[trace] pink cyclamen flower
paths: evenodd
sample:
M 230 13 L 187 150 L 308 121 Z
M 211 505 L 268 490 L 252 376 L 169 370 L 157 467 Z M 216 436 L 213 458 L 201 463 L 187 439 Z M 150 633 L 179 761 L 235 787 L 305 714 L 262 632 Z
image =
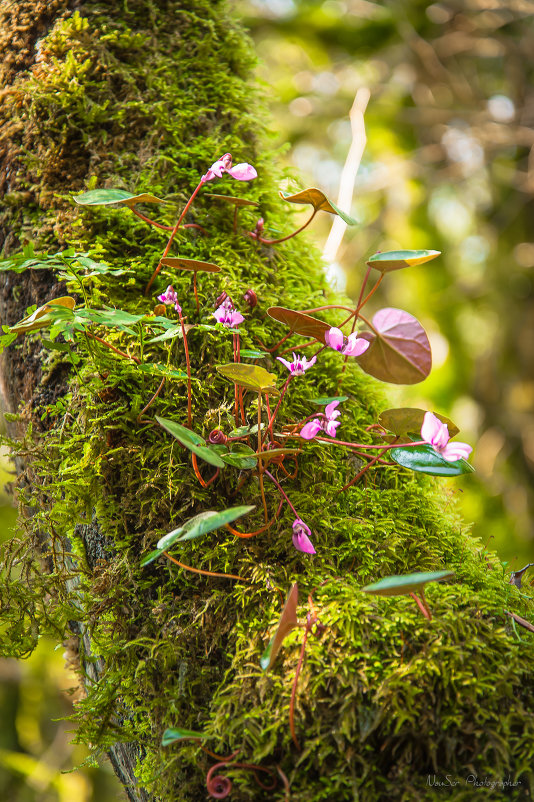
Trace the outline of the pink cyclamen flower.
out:
M 346 339 L 340 328 L 332 327 L 329 331 L 325 333 L 325 341 L 328 346 L 340 352 L 346 356 L 359 356 L 366 351 L 370 343 L 364 338 L 359 338 L 356 332 L 352 333 Z
M 172 285 L 169 285 L 164 293 L 158 296 L 158 300 L 162 303 L 166 305 L 174 305 L 176 311 L 181 313 L 181 307 L 178 302 L 177 294 Z
M 212 165 L 201 179 L 202 183 L 218 178 L 222 177 L 224 173 L 227 173 L 237 180 L 244 181 L 254 180 L 258 175 L 254 167 L 246 163 L 241 163 L 232 167 L 232 154 L 226 153 Z
M 300 436 L 308 440 L 313 439 L 322 429 L 331 437 L 335 437 L 337 428 L 341 422 L 336 420 L 341 414 L 337 407 L 340 401 L 333 401 L 325 407 L 325 413 L 319 418 L 315 418 L 304 425 L 300 432 Z
M 315 554 L 316 552 L 309 537 L 311 535 L 311 531 L 309 528 L 301 519 L 297 518 L 292 524 L 293 532 L 292 539 L 294 547 L 301 552 L 309 554 Z
M 293 361 L 289 362 L 281 357 L 276 357 L 290 372 L 291 376 L 300 376 L 304 374 L 306 370 L 313 366 L 317 357 L 315 356 L 308 362 L 307 358 L 298 356 L 297 357 L 293 351 Z
M 226 327 L 231 328 L 235 328 L 244 321 L 243 315 L 235 309 L 231 301 L 227 298 L 215 311 L 213 314 L 217 321 Z
M 467 459 L 472 451 L 472 447 L 465 443 L 459 442 L 449 442 L 450 438 L 447 425 L 443 423 L 431 412 L 426 412 L 421 429 L 421 436 L 424 441 L 432 446 L 437 453 L 449 462 L 454 462 L 460 459 Z

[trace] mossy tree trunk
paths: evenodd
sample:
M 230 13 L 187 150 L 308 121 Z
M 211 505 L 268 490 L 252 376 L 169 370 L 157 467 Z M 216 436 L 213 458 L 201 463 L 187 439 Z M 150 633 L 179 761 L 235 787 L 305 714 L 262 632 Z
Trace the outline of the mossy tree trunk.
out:
M 23 656 L 32 648 L 39 630 L 78 636 L 87 698 L 78 706 L 79 737 L 108 751 L 131 800 L 205 800 L 205 775 L 213 761 L 192 742 L 161 749 L 161 735 L 168 726 L 205 731 L 215 753 L 238 752 L 241 763 L 260 763 L 275 775 L 278 765 L 290 779 L 292 802 L 439 798 L 440 789 L 428 786 L 428 774 L 458 775 L 457 799 L 472 799 L 467 773 L 499 779 L 510 773 L 519 784 L 510 793 L 520 800 L 532 778 L 534 732 L 531 634 L 514 635 L 504 609 L 532 616 L 532 604 L 510 585 L 495 557 L 487 561 L 431 483 L 395 469 L 383 469 L 367 484 L 340 495 L 339 489 L 357 470 L 353 461 L 313 444 L 299 459 L 299 473 L 284 485 L 312 532 L 318 555 L 307 559 L 292 549 L 290 513 L 287 509 L 267 535 L 244 541 L 217 534 L 183 547 L 183 562 L 206 570 L 240 575 L 245 582 L 196 575 L 160 561 L 141 570 L 140 557 L 165 533 L 200 511 L 262 501 L 253 480 L 236 494 L 236 477 L 226 473 L 209 489 L 196 484 L 187 455 L 152 421 L 154 413 L 186 423 L 185 383 L 169 381 L 145 419 L 139 414 L 160 383 L 131 363 L 80 338 L 76 351 L 52 349 L 34 334 L 3 352 L 2 393 L 7 410 L 21 412 L 10 423 L 21 473 L 20 492 L 29 547 L 17 554 L 25 582 L 12 572 L 16 543 L 5 550 L 3 587 L 4 649 Z M 98 186 L 116 186 L 169 198 L 181 207 L 208 166 L 226 150 L 259 168 L 255 185 L 218 189 L 254 198 L 272 227 L 288 228 L 276 194 L 278 175 L 264 144 L 257 95 L 248 82 L 253 63 L 249 43 L 223 3 L 206 0 L 130 0 L 126 3 L 7 3 L 2 30 L 6 38 L 1 115 L 0 183 L 4 194 L 0 231 L 6 256 L 31 240 L 37 251 L 75 248 L 129 272 L 87 282 L 88 303 L 149 314 L 155 299 L 142 294 L 166 240 L 124 209 L 76 211 L 69 194 Z M 327 292 L 318 256 L 302 241 L 290 241 L 278 250 L 261 247 L 233 228 L 229 211 L 201 194 L 189 218 L 209 231 L 180 234 L 176 255 L 219 263 L 224 272 L 202 278 L 200 292 L 203 321 L 209 323 L 214 301 L 223 289 L 244 309 L 243 292 L 252 287 L 260 300 L 243 327 L 243 345 L 272 342 L 285 332 L 266 317 L 267 306 L 281 304 L 301 309 L 321 305 Z M 287 728 L 289 695 L 299 653 L 298 637 L 291 636 L 273 672 L 263 676 L 258 657 L 280 611 L 280 598 L 297 578 L 305 594 L 312 591 L 325 634 L 310 640 L 296 699 L 296 724 L 303 751 L 298 755 Z M 233 396 L 212 366 L 232 359 L 231 338 L 200 330 L 189 337 L 194 376 L 193 429 L 206 435 L 214 427 L 231 428 Z M 361 594 L 360 586 L 383 575 L 454 568 L 457 580 L 427 592 L 435 619 L 427 623 L 408 598 L 371 601 Z M 2 322 L 14 323 L 28 306 L 68 292 L 46 269 L 3 274 L 0 309 Z M 343 438 L 364 438 L 382 403 L 375 383 L 352 364 L 344 377 Z M 342 363 L 329 351 L 315 369 L 293 383 L 284 416 L 295 422 L 313 411 L 306 399 L 333 393 Z M 233 800 L 286 799 L 284 787 L 262 792 L 248 773 L 235 770 Z M 159 345 L 145 345 L 146 359 L 185 368 L 184 351 L 175 341 L 167 355 Z M 189 278 L 172 277 L 187 316 L 196 323 Z M 125 333 L 104 332 L 120 349 L 137 347 Z M 243 226 L 253 228 L 255 215 L 243 210 Z M 281 365 L 269 358 L 262 364 L 276 372 Z

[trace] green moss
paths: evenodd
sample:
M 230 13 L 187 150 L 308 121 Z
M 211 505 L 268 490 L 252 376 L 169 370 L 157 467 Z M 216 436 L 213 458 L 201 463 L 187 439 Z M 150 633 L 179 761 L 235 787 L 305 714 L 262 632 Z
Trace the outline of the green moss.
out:
M 206 491 L 193 478 L 188 453 L 150 420 L 154 414 L 185 421 L 186 386 L 170 381 L 141 422 L 138 415 L 160 382 L 126 361 L 80 338 L 78 376 L 61 352 L 49 362 L 32 412 L 36 434 L 17 446 L 30 459 L 29 484 L 19 491 L 22 504 L 37 511 L 24 525 L 47 568 L 28 550 L 23 563 L 23 578 L 5 568 L 2 638 L 19 656 L 31 650 L 40 628 L 62 635 L 83 622 L 92 635 L 91 660 L 105 660 L 104 679 L 87 687 L 87 697 L 77 708 L 78 737 L 103 750 L 117 739 L 141 743 L 140 781 L 160 799 L 205 799 L 205 774 L 213 762 L 192 743 L 160 748 L 164 728 L 178 726 L 208 732 L 210 747 L 222 755 L 240 749 L 239 760 L 283 769 L 290 779 L 292 802 L 441 799 L 427 784 L 428 773 L 521 778 L 515 799 L 533 782 L 532 634 L 515 635 L 504 609 L 532 616 L 532 603 L 510 584 L 494 556 L 490 565 L 435 483 L 388 467 L 341 496 L 338 490 L 357 470 L 340 449 L 310 444 L 299 458 L 299 475 L 284 486 L 313 533 L 318 555 L 311 560 L 294 551 L 290 537 L 292 518 L 287 508 L 266 535 L 236 541 L 222 531 L 183 545 L 180 560 L 197 568 L 246 576 L 246 583 L 200 577 L 162 560 L 140 570 L 140 555 L 154 547 L 159 537 L 198 511 L 239 503 L 261 504 L 256 483 L 250 480 L 234 498 L 237 474 L 228 470 Z M 12 108 L 19 145 L 17 191 L 32 193 L 33 207 L 22 194 L 4 213 L 4 220 L 44 248 L 71 245 L 131 271 L 125 276 L 88 282 L 90 304 L 150 313 L 157 292 L 172 280 L 187 313 L 194 320 L 190 277 L 162 274 L 149 298 L 142 294 L 166 240 L 124 209 L 75 210 L 68 193 L 102 185 L 152 192 L 182 205 L 209 164 L 226 150 L 258 167 L 259 180 L 230 190 L 259 201 L 270 225 L 289 231 L 286 209 L 277 201 L 274 156 L 265 149 L 257 96 L 245 80 L 253 65 L 249 44 L 223 4 L 204 1 L 159 3 L 136 0 L 114 10 L 93 3 L 56 25 L 42 42 L 41 64 L 18 80 Z M 248 286 L 256 291 L 260 304 L 248 315 L 241 346 L 256 347 L 286 333 L 264 314 L 273 303 L 305 308 L 322 304 L 327 291 L 318 256 L 304 240 L 292 240 L 273 251 L 232 230 L 232 213 L 201 195 L 189 219 L 208 228 L 209 235 L 181 232 L 176 254 L 220 264 L 221 276 L 200 276 L 202 315 L 208 323 L 215 299 L 224 288 L 239 306 Z M 258 658 L 280 613 L 280 596 L 298 579 L 303 600 L 311 589 L 325 634 L 310 639 L 296 698 L 296 725 L 303 752 L 296 754 L 288 728 L 289 697 L 299 652 L 299 631 L 290 635 L 272 672 L 262 674 Z M 233 357 L 229 335 L 192 330 L 189 337 L 194 373 L 194 428 L 205 435 L 217 425 L 227 431 L 233 427 L 233 390 L 212 367 Z M 445 567 L 456 569 L 455 582 L 428 588 L 434 621 L 425 622 L 410 599 L 369 600 L 359 591 L 363 584 L 388 574 Z M 352 364 L 344 377 L 343 438 L 371 438 L 365 429 L 384 405 L 379 385 Z M 292 385 L 284 413 L 289 422 L 310 414 L 309 397 L 332 393 L 341 365 L 336 353 L 323 353 L 320 367 Z M 249 772 L 235 770 L 235 800 L 284 799 L 283 789 L 261 792 Z M 144 346 L 145 359 L 185 367 L 181 340 Z M 49 378 L 58 370 L 70 371 L 69 392 L 57 399 Z M 131 335 L 107 329 L 104 336 L 121 348 L 137 348 Z M 256 213 L 242 210 L 243 229 L 254 227 Z M 473 790 L 462 786 L 454 799 L 468 799 Z M 177 210 L 171 205 L 162 216 L 172 223 Z M 276 373 L 279 364 L 269 358 L 262 364 Z M 105 541 L 95 539 L 96 523 Z

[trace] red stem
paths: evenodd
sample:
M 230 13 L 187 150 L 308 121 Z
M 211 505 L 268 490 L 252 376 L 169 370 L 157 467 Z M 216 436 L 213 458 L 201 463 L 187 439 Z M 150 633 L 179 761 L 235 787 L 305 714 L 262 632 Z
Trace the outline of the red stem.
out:
M 180 562 L 173 557 L 167 552 L 163 551 L 162 553 L 171 561 L 175 564 L 188 571 L 202 575 L 214 577 L 219 577 L 230 578 L 242 581 L 247 583 L 247 580 L 241 576 L 229 574 L 221 573 L 217 573 L 191 567 L 184 564 Z
M 131 211 L 139 218 L 145 222 L 159 229 L 164 230 L 172 231 L 174 226 L 167 226 L 152 220 L 144 215 L 138 211 L 134 207 L 130 207 Z
M 187 339 L 187 335 L 181 309 L 179 309 L 179 316 L 182 332 L 186 361 L 186 365 L 188 380 L 188 426 L 191 426 L 192 418 L 192 401 L 191 378 L 190 359 Z
M 136 357 L 128 354 L 120 350 L 108 342 L 96 335 L 86 330 L 86 334 L 108 348 L 113 351 L 117 354 L 123 357 L 131 360 L 138 364 L 141 364 L 141 360 Z
M 311 216 L 302 226 L 292 233 L 284 237 L 278 239 L 270 240 L 265 239 L 259 236 L 255 237 L 260 243 L 271 245 L 280 243 L 289 240 L 295 236 L 303 230 L 311 223 L 315 216 L 318 210 L 315 208 Z
M 173 229 L 167 244 L 157 267 L 147 285 L 144 294 L 147 295 L 154 280 L 159 273 L 162 267 L 162 259 L 167 257 L 174 239 L 179 227 L 194 199 L 205 182 L 206 181 L 202 178 L 186 204 L 177 222 Z

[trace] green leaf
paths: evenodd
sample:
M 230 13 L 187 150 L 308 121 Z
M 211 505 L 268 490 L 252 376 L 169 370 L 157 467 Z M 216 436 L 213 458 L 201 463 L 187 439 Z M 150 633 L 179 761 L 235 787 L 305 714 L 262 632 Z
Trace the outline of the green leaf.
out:
M 157 549 L 152 551 L 143 558 L 140 563 L 140 567 L 144 567 L 152 562 L 159 557 L 162 553 L 162 549 Z
M 216 529 L 220 528 L 255 509 L 255 506 L 239 506 L 220 511 L 205 511 L 195 516 L 176 529 L 161 538 L 157 544 L 157 548 L 163 550 L 167 551 L 174 543 L 198 538 Z
M 213 263 L 176 257 L 166 257 L 161 260 L 161 264 L 174 269 L 181 269 L 196 272 L 204 272 L 217 273 L 221 271 L 221 268 L 217 265 Z
M 344 212 L 336 205 L 318 188 L 309 188 L 293 194 L 282 192 L 279 193 L 282 199 L 292 203 L 305 204 L 311 204 L 316 211 L 324 211 L 339 216 L 349 225 L 356 225 L 357 221 Z
M 243 443 L 237 443 L 232 446 L 231 451 L 220 455 L 224 462 L 237 468 L 243 470 L 249 470 L 255 468 L 257 464 L 257 457 L 253 449 Z
M 240 349 L 240 356 L 244 358 L 253 359 L 257 359 L 266 357 L 268 355 L 265 353 L 257 350 L 249 349 Z
M 163 733 L 161 745 L 163 746 L 167 746 L 179 740 L 183 739 L 194 738 L 201 739 L 207 737 L 202 733 L 186 729 L 176 728 L 168 728 Z
M 256 457 L 264 462 L 267 462 L 280 456 L 287 455 L 297 454 L 302 453 L 302 449 L 296 448 L 276 448 L 263 451 L 261 453 L 255 452 Z
M 427 582 L 439 581 L 443 579 L 453 577 L 454 571 L 446 569 L 435 572 L 418 572 L 405 575 L 399 575 L 386 577 L 377 582 L 362 588 L 362 591 L 374 595 L 390 596 L 403 595 L 419 591 Z
M 309 399 L 309 402 L 318 405 L 327 405 L 335 401 L 339 401 L 341 403 L 349 399 L 347 396 L 337 396 L 333 397 L 320 397 L 312 399 Z
M 298 585 L 296 582 L 290 590 L 275 633 L 271 639 L 260 660 L 260 666 L 265 671 L 269 670 L 274 663 L 284 639 L 298 624 L 297 614 L 298 598 Z
M 416 318 L 400 309 L 386 308 L 378 311 L 374 316 L 372 322 L 374 331 L 364 331 L 359 334 L 370 342 L 370 347 L 355 359 L 365 372 L 383 381 L 398 384 L 413 384 L 424 380 L 431 371 L 432 360 L 430 344 L 425 331 Z
M 71 311 L 75 308 L 75 298 L 65 296 L 50 300 L 50 301 L 38 308 L 31 314 L 10 328 L 10 333 L 22 334 L 43 328 L 49 325 L 53 321 L 49 314 L 51 307 L 57 306 L 62 307 Z
M 401 436 L 411 433 L 420 433 L 426 411 L 416 408 L 399 408 L 384 411 L 378 418 L 378 422 L 386 429 L 396 435 Z M 444 416 L 433 413 L 441 422 L 447 425 L 450 437 L 456 436 L 460 431 L 454 423 Z
M 257 433 L 258 429 L 258 424 L 253 425 L 249 426 L 248 425 L 242 426 L 231 431 L 229 436 L 233 438 L 236 437 L 244 437 L 253 434 Z M 262 422 L 261 427 L 262 431 L 265 427 L 265 424 Z
M 409 267 L 425 263 L 436 258 L 442 252 L 434 250 L 398 250 L 378 253 L 373 256 L 367 261 L 367 265 L 377 269 L 384 273 Z
M 464 459 L 462 459 L 452 462 L 446 460 L 430 445 L 425 444 L 420 446 L 390 449 L 389 454 L 393 460 L 402 466 L 410 469 L 414 471 L 432 475 L 450 477 L 474 472 L 473 466 Z
M 309 337 L 314 337 L 322 343 L 325 344 L 325 334 L 330 330 L 331 325 L 304 313 L 282 307 L 277 306 L 268 308 L 267 312 L 270 317 L 282 323 L 290 328 L 292 332 Z
M 260 366 L 238 363 L 228 363 L 230 364 L 216 366 L 216 370 L 222 375 L 239 386 L 258 392 L 264 392 L 273 395 L 279 395 L 276 385 L 277 376 L 270 373 Z
M 127 272 L 127 270 L 119 268 L 113 268 L 105 263 L 97 262 L 88 257 L 79 256 L 76 260 L 79 264 L 89 272 L 83 277 L 90 277 L 96 275 L 101 275 L 110 274 L 114 276 L 118 276 Z
M 205 445 L 205 440 L 197 434 L 173 421 L 156 416 L 156 420 L 161 426 L 178 440 L 183 446 L 187 448 L 200 458 L 212 465 L 219 468 L 224 468 L 226 463 L 213 451 Z
M 179 369 L 172 368 L 160 363 L 145 363 L 138 365 L 138 369 L 142 372 L 161 377 L 165 376 L 170 379 L 187 380 L 187 373 Z
M 94 206 L 98 205 L 121 204 L 131 207 L 138 203 L 164 203 L 166 202 L 150 194 L 144 193 L 136 195 L 121 189 L 113 189 L 98 189 L 89 191 L 73 197 L 74 201 L 81 205 L 87 205 Z
M 182 328 L 180 324 L 168 329 L 165 332 L 146 341 L 148 343 L 154 343 L 168 340 L 183 336 Z

